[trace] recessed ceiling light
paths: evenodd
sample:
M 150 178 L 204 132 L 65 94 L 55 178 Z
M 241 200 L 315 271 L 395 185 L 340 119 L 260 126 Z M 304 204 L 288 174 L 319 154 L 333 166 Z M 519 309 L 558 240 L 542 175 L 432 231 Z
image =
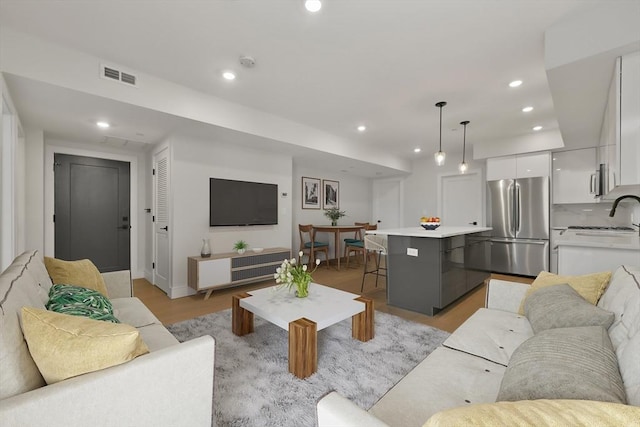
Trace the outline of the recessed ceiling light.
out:
M 536 127 L 535 125 L 532 129 L 535 131 L 538 131 L 542 129 L 542 126 L 538 125 Z
M 531 112 L 533 109 L 533 107 L 531 106 L 527 106 L 522 109 L 523 112 Z
M 520 80 L 515 80 L 509 83 L 509 87 L 515 88 L 516 87 L 520 86 L 523 82 Z
M 313 13 L 317 12 L 321 9 L 322 5 L 320 0 L 306 0 L 305 3 L 305 7 L 309 12 L 313 12 Z
M 224 71 L 222 74 L 223 78 L 230 81 L 235 79 L 236 77 L 235 73 L 234 73 L 230 71 Z
M 366 126 L 364 125 L 359 125 L 357 128 L 358 131 L 363 132 L 366 130 Z
M 110 127 L 110 124 L 107 122 L 102 121 L 98 121 L 97 123 L 96 121 L 96 125 L 101 128 L 105 129 Z
M 421 152 L 421 148 L 417 147 L 418 148 L 414 148 L 414 152 L 417 153 Z

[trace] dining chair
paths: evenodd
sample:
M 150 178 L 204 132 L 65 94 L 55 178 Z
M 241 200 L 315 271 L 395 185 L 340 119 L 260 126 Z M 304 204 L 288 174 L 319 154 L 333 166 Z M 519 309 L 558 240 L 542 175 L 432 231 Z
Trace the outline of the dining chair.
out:
M 378 281 L 380 276 L 387 278 L 386 257 L 388 250 L 388 243 L 386 235 L 366 234 L 364 237 L 364 245 L 367 252 L 373 252 L 375 255 L 375 268 L 369 269 L 368 262 L 369 256 L 365 256 L 365 264 L 361 288 L 361 292 L 363 292 L 365 280 L 367 274 L 376 274 L 376 280 L 375 285 L 377 289 Z M 384 267 L 381 264 L 381 258 L 385 256 Z
M 351 253 L 362 253 L 364 259 L 366 264 L 366 259 L 368 255 L 365 246 L 364 241 L 362 238 L 362 231 L 377 230 L 377 224 L 360 223 L 356 223 L 356 225 L 363 225 L 362 229 L 358 230 L 357 234 L 359 233 L 358 237 L 361 237 L 358 240 L 354 239 L 348 242 L 345 238 L 345 255 L 347 259 L 347 269 L 350 263 Z
M 325 242 L 319 242 L 315 240 L 316 232 L 312 225 L 305 225 L 299 224 L 300 244 L 300 251 L 304 253 L 308 253 L 309 259 L 309 266 L 311 267 L 315 262 L 316 252 L 324 252 L 325 256 L 325 261 L 328 268 L 329 264 L 328 254 L 329 244 Z
M 354 225 L 362 227 L 361 229 L 357 230 L 354 234 L 354 238 L 346 238 L 344 239 L 345 245 L 346 245 L 353 242 L 362 241 L 362 230 L 370 224 L 367 222 L 354 222 Z

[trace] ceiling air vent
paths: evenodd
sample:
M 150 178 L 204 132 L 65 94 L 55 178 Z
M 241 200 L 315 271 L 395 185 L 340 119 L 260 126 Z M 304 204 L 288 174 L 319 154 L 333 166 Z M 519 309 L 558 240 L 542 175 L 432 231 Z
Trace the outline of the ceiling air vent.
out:
M 136 85 L 136 76 L 128 73 L 122 72 L 121 75 L 121 80 L 124 84 L 125 83 L 133 85 Z
M 124 84 L 132 86 L 136 86 L 137 82 L 137 76 L 133 74 L 119 70 L 114 67 L 101 64 L 100 76 L 105 79 L 114 80 L 118 81 Z

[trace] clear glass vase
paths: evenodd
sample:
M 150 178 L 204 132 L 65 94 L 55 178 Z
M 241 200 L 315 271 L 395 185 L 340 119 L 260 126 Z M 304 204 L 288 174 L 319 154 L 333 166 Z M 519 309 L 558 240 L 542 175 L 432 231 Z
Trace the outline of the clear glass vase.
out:
M 209 239 L 205 239 L 207 238 L 201 240 L 203 241 L 202 245 L 201 252 L 201 257 L 206 258 L 210 257 L 211 256 L 211 252 L 210 248 Z
M 301 298 L 307 297 L 309 293 L 309 286 L 310 280 L 300 280 L 302 281 L 298 281 L 294 282 L 296 288 L 295 295 L 296 297 Z

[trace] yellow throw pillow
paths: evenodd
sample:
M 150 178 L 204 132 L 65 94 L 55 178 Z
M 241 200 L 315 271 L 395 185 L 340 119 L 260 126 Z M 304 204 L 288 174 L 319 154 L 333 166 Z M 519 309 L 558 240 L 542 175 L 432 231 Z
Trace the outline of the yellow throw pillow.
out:
M 88 259 L 73 261 L 67 261 L 49 257 L 45 257 L 44 260 L 46 268 L 54 284 L 65 284 L 83 287 L 95 290 L 108 297 L 107 289 L 103 279 L 99 271 L 93 263 Z
M 514 402 L 500 402 L 489 404 L 479 404 L 455 408 L 435 413 L 422 427 L 478 426 L 507 427 L 553 426 L 597 426 L 602 427 L 637 426 L 640 419 L 640 408 L 624 404 L 605 402 L 578 400 L 527 400 Z
M 611 271 L 594 273 L 586 275 L 576 276 L 562 276 L 547 272 L 542 271 L 533 282 L 527 291 L 519 307 L 519 314 L 524 315 L 524 302 L 531 293 L 541 288 L 553 285 L 564 284 L 568 284 L 587 301 L 594 305 L 596 304 L 606 289 L 612 274 Z
M 149 351 L 136 329 L 130 325 L 118 324 L 69 315 L 28 307 L 22 307 L 22 330 L 31 355 L 47 384 L 52 384 L 68 378 L 125 363 Z

